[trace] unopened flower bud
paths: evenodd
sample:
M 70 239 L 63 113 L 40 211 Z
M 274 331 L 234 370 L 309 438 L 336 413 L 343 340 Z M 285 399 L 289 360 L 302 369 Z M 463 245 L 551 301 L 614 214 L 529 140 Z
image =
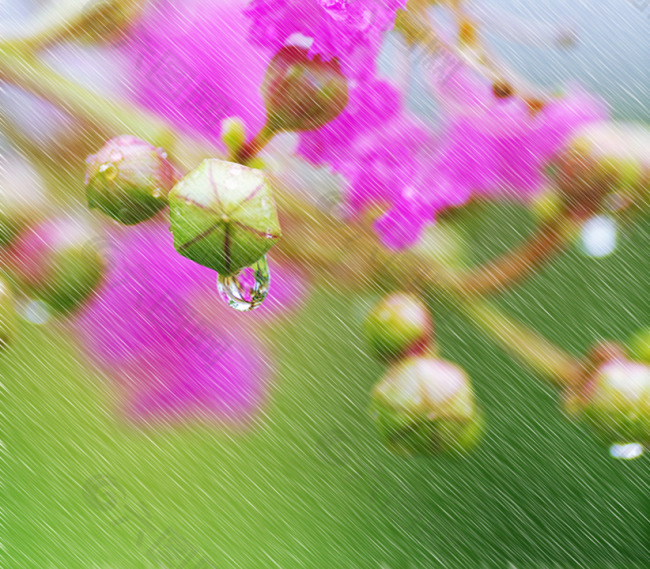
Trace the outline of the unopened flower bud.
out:
M 477 442 L 482 430 L 482 423 L 474 402 L 474 397 L 469 378 L 461 368 L 452 363 L 430 357 L 414 357 L 402 361 L 389 369 L 386 375 L 372 392 L 372 410 L 381 435 L 390 449 L 405 454 L 433 454 L 439 452 L 463 452 L 468 450 Z
M 582 405 L 574 410 L 587 424 L 595 430 L 599 438 L 606 444 L 634 442 L 644 444 L 650 443 L 650 366 L 620 357 L 607 361 L 597 368 L 584 384 L 581 397 Z
M 414 355 L 422 352 L 432 339 L 433 329 L 433 323 L 426 305 L 415 295 L 404 293 L 395 293 L 386 297 L 373 306 L 365 318 L 363 328 L 366 339 L 373 352 L 382 359 L 389 359 L 406 355 Z
M 4 278 L 0 277 L 0 350 L 5 348 L 13 342 L 17 335 L 18 328 L 17 315 L 12 292 L 9 284 Z
M 73 310 L 89 297 L 98 285 L 103 275 L 105 263 L 98 246 L 98 241 L 94 233 L 81 221 L 71 218 L 60 218 L 45 221 L 30 228 L 18 239 L 9 252 L 9 267 L 12 274 L 26 294 L 40 299 L 56 312 L 68 312 Z
M 298 131 L 311 130 L 321 127 L 335 118 L 345 109 L 348 101 L 348 92 L 347 79 L 342 75 L 337 59 L 325 61 L 319 56 L 309 57 L 307 49 L 294 46 L 288 46 L 280 49 L 270 63 L 262 88 L 267 111 L 267 127 L 273 131 Z
M 650 328 L 645 328 L 638 331 L 628 342 L 628 352 L 630 357 L 634 360 L 650 365 Z
M 228 150 L 231 157 L 235 157 L 246 141 L 246 133 L 245 126 L 242 120 L 238 118 L 230 118 L 222 121 L 222 131 L 221 138 Z
M 5 154 L 0 160 L 0 246 L 5 246 L 11 243 L 28 225 L 37 221 L 44 216 L 49 206 L 43 180 L 31 165 L 21 157 Z
M 556 183 L 570 206 L 580 214 L 590 214 L 598 210 L 611 195 L 618 203 L 616 209 L 622 208 L 639 200 L 639 196 L 650 190 L 650 130 L 643 126 L 635 124 L 619 124 L 608 122 L 591 123 L 579 130 L 567 148 L 552 164 L 553 173 Z
M 561 214 L 564 208 L 564 202 L 562 196 L 555 190 L 547 189 L 536 196 L 531 202 L 531 211 L 537 223 L 542 224 L 551 222 Z
M 89 206 L 100 210 L 122 224 L 133 225 L 149 219 L 166 206 L 168 193 L 175 181 L 174 169 L 163 151 L 137 138 L 130 136 L 121 136 L 110 140 L 97 153 L 87 158 L 86 183 L 86 194 Z
M 182 255 L 225 276 L 233 275 L 262 258 L 281 236 L 281 232 L 276 209 L 268 179 L 262 171 L 216 159 L 208 159 L 182 179 L 169 194 L 171 228 L 176 250 Z

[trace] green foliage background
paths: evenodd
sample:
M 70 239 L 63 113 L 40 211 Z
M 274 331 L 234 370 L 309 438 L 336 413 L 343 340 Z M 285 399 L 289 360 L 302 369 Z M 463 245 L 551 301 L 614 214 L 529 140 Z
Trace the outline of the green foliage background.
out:
M 443 354 L 469 371 L 487 419 L 487 431 L 480 447 L 466 458 L 398 458 L 385 451 L 377 439 L 367 412 L 368 392 L 382 374 L 382 368 L 367 355 L 359 334 L 359 320 L 370 297 L 346 294 L 331 283 L 318 285 L 300 312 L 270 333 L 278 367 L 268 403 L 256 426 L 243 434 L 202 426 L 137 431 L 116 422 L 112 385 L 81 356 L 76 345 L 56 328 L 23 324 L 23 340 L 1 359 L 2 403 L 4 550 L 3 569 L 285 568 L 406 569 L 459 568 L 638 568 L 650 566 L 650 475 L 647 456 L 630 462 L 614 461 L 581 426 L 564 419 L 558 405 L 559 393 L 514 361 L 460 317 L 435 304 L 437 331 Z M 641 325 L 649 325 L 650 220 L 644 219 L 624 229 L 617 252 L 604 259 L 587 258 L 573 248 L 532 280 L 497 300 L 505 310 L 577 355 L 599 337 L 624 339 Z M 475 262 L 519 240 L 531 228 L 527 216 L 516 206 L 474 206 L 456 221 L 470 243 Z

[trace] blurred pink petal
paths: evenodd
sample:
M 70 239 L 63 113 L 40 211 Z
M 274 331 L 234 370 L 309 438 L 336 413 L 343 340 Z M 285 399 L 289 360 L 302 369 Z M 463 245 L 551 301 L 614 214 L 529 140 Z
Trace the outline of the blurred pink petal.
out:
M 168 228 L 156 221 L 128 228 L 112 226 L 106 242 L 110 266 L 104 285 L 73 322 L 81 342 L 93 360 L 119 382 L 128 386 L 128 410 L 134 420 L 163 419 L 197 413 L 222 419 L 247 417 L 263 398 L 271 367 L 257 338 L 262 334 L 257 330 L 259 318 L 253 319 L 229 309 L 217 293 L 215 272 L 192 262 L 176 253 Z M 260 308 L 269 318 L 299 306 L 305 292 L 300 274 L 289 268 L 283 270 L 272 263 L 271 270 L 276 277 L 271 286 L 271 297 L 276 301 Z

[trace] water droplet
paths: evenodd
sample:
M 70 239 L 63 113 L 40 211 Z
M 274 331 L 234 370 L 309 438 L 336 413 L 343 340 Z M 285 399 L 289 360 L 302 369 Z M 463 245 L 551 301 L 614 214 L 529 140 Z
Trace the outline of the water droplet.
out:
M 615 250 L 617 243 L 617 228 L 615 220 L 609 216 L 598 215 L 591 218 L 584 223 L 582 228 L 581 235 L 582 246 L 584 251 L 588 256 L 597 257 L 603 257 L 609 255 Z
M 157 198 L 161 197 L 162 193 L 161 189 L 158 187 L 157 187 L 153 190 L 153 194 L 152 192 L 153 197 Z
M 119 172 L 118 168 L 114 164 L 110 163 L 105 163 L 100 166 L 99 171 L 100 173 L 104 173 L 106 178 L 110 181 L 114 180 L 117 176 Z
M 643 446 L 638 443 L 629 443 L 625 444 L 615 444 L 610 447 L 610 455 L 614 458 L 622 460 L 631 460 L 639 457 L 643 454 L 644 450 Z
M 251 266 L 244 269 L 235 275 L 229 276 L 218 275 L 218 289 L 224 299 L 230 307 L 238 311 L 250 311 L 260 306 L 267 296 L 270 286 L 270 273 L 266 255 Z

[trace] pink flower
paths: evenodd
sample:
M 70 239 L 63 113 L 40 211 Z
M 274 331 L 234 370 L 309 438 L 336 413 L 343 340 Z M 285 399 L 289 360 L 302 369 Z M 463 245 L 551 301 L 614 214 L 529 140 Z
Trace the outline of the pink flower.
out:
M 127 395 L 123 410 L 129 419 L 135 421 L 164 421 L 193 418 L 242 422 L 252 415 L 263 401 L 272 367 L 261 339 L 259 318 L 251 319 L 227 308 L 216 291 L 216 273 L 192 262 L 176 253 L 168 229 L 156 222 L 149 222 L 134 227 L 113 229 L 108 241 L 108 254 L 111 266 L 104 285 L 73 323 L 81 342 L 93 360 L 121 385 Z M 290 268 L 273 264 L 270 300 L 258 310 L 268 318 L 295 307 L 303 299 L 304 291 L 301 279 Z
M 377 221 L 375 228 L 382 243 L 388 247 L 398 249 L 415 244 L 425 226 L 434 220 L 436 212 L 452 205 L 460 205 L 470 196 L 464 187 L 456 189 L 435 169 L 433 160 L 436 150 L 436 142 L 432 132 L 420 121 L 404 109 L 400 93 L 387 81 L 372 79 L 359 82 L 352 90 L 348 108 L 336 119 L 317 131 L 301 133 L 298 153 L 316 165 L 326 164 L 345 177 L 344 200 L 347 211 L 353 215 L 361 214 L 369 206 L 380 205 L 388 208 L 386 214 Z
M 514 197 L 527 197 L 543 188 L 545 183 L 544 168 L 569 140 L 572 134 L 586 123 L 601 120 L 607 116 L 605 105 L 595 97 L 577 88 L 572 89 L 569 93 L 546 104 L 540 112 L 533 113 L 522 99 L 517 97 L 499 98 L 494 95 L 490 84 L 465 67 L 457 67 L 452 74 L 447 74 L 445 82 L 436 84 L 436 92 L 441 102 L 445 123 L 441 135 L 442 144 L 436 158 L 440 173 L 444 175 L 455 185 L 469 191 L 493 195 L 508 195 Z
M 381 44 L 384 32 L 392 28 L 397 10 L 405 7 L 407 0 L 252 0 L 247 12 L 253 23 L 252 36 L 255 42 L 276 51 L 285 44 L 296 33 L 313 40 L 310 50 L 312 54 L 320 54 L 325 58 L 338 57 L 345 74 L 350 77 L 368 77 L 374 72 L 374 63 Z
M 265 110 L 260 90 L 270 55 L 247 41 L 249 24 L 243 13 L 246 4 L 245 0 L 212 1 L 188 0 L 181 2 L 159 0 L 149 7 L 124 46 L 125 51 L 135 63 L 134 96 L 138 103 L 168 119 L 181 129 L 197 131 L 214 140 L 220 135 L 222 119 L 239 116 L 247 126 L 249 136 L 257 132 L 265 123 Z
M 300 133 L 300 142 L 297 153 L 314 165 L 328 165 L 335 170 L 346 160 L 355 139 L 362 134 L 372 132 L 374 128 L 384 124 L 399 114 L 402 109 L 402 100 L 400 92 L 387 81 L 376 79 L 368 79 L 351 86 L 348 104 L 343 113 L 320 129 Z

